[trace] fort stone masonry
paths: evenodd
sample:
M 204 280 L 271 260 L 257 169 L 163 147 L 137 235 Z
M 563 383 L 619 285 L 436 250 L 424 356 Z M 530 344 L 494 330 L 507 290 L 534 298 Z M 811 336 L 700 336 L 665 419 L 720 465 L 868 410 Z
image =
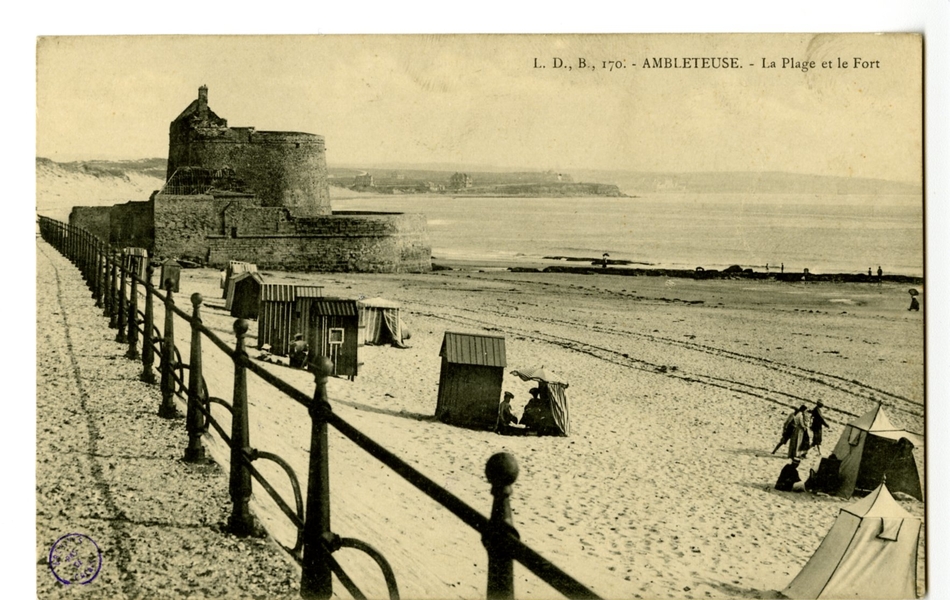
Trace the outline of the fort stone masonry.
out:
M 197 97 L 170 125 L 166 184 L 147 201 L 104 207 L 74 207 L 69 223 L 86 229 L 114 245 L 145 247 L 156 257 L 186 259 L 211 266 L 224 266 L 231 260 L 254 262 L 263 268 L 294 270 L 383 272 L 423 272 L 431 269 L 431 249 L 424 215 L 404 213 L 335 212 L 331 209 L 324 138 L 311 133 L 259 131 L 252 127 L 232 127 L 209 108 L 207 87 L 201 86 Z

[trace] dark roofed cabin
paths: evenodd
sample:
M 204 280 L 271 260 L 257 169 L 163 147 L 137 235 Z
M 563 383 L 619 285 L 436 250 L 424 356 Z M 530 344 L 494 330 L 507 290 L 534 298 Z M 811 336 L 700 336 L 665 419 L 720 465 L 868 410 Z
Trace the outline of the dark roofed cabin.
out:
M 356 300 L 350 299 L 311 297 L 310 302 L 308 335 L 304 337 L 309 346 L 311 361 L 317 356 L 326 356 L 333 364 L 332 375 L 345 376 L 353 381 L 358 371 L 358 337 L 359 315 Z
M 232 278 L 228 291 L 228 295 L 225 308 L 230 311 L 231 317 L 247 319 L 258 319 L 260 311 L 260 302 L 263 279 L 259 273 L 252 271 L 248 271 L 239 274 Z
M 495 426 L 506 364 L 505 337 L 496 335 L 452 332 L 446 331 L 440 353 L 442 358 L 436 417 L 447 424 L 480 429 L 490 429 Z

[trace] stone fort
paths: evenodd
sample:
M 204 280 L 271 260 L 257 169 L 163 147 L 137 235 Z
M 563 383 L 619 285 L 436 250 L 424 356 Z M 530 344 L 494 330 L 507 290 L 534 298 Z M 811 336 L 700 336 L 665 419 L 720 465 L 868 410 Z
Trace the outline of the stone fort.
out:
M 170 125 L 166 184 L 146 201 L 135 201 L 108 207 L 73 207 L 69 221 L 118 246 L 146 247 L 154 257 L 185 259 L 217 268 L 232 260 L 252 262 L 263 268 L 305 271 L 422 272 L 431 270 L 431 251 L 425 219 L 423 214 L 331 211 L 324 136 L 294 132 L 257 131 L 252 127 L 231 127 L 208 107 L 208 88 L 200 86 L 197 97 Z

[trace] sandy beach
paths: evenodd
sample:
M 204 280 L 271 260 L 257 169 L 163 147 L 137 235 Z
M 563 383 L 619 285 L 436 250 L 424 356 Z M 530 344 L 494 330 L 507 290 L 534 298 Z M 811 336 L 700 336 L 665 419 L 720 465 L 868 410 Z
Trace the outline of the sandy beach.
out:
M 354 381 L 331 377 L 328 387 L 334 411 L 486 515 L 492 504 L 483 464 L 494 452 L 512 452 L 521 467 L 510 503 L 521 539 L 602 596 L 610 598 L 777 597 L 813 553 L 847 501 L 839 498 L 774 491 L 772 487 L 785 461 L 784 450 L 772 455 L 785 416 L 793 406 L 822 400 L 830 424 L 820 454 L 828 456 L 847 422 L 881 402 L 893 423 L 923 436 L 924 356 L 922 313 L 908 312 L 907 287 L 894 284 L 788 283 L 509 272 L 460 263 L 452 270 L 410 275 L 264 273 L 264 279 L 319 283 L 328 297 L 384 297 L 401 303 L 403 323 L 411 330 L 410 348 L 360 346 L 360 372 Z M 359 538 L 377 547 L 392 562 L 404 598 L 483 598 L 487 563 L 478 535 L 333 430 L 330 444 L 333 530 L 342 536 Z M 508 361 L 503 389 L 514 393 L 513 409 L 520 414 L 531 387 L 509 371 L 541 364 L 564 376 L 573 424 L 570 437 L 511 437 L 445 425 L 434 419 L 443 333 L 448 330 L 504 334 Z M 251 445 L 284 456 L 305 481 L 310 424 L 306 409 L 250 376 Z M 205 296 L 204 323 L 232 342 L 233 319 L 224 311 L 217 270 L 183 270 L 180 307 L 194 291 Z M 341 551 L 337 557 L 369 596 L 382 597 L 386 589 L 376 567 L 354 551 Z M 230 360 L 207 344 L 204 372 L 212 395 L 230 398 L 233 383 Z M 257 490 L 252 506 L 279 542 L 293 545 L 294 533 L 274 504 Z M 546 599 L 558 594 L 520 566 L 515 566 L 517 596 Z M 308 373 L 276 365 L 266 367 L 311 394 L 314 380 Z M 263 466 L 289 501 L 293 496 L 280 471 Z M 177 322 L 176 339 L 184 357 L 188 351 L 186 323 Z M 920 539 L 918 591 L 924 593 L 924 537 Z M 820 459 L 813 448 L 799 470 L 804 478 Z M 227 456 L 222 443 L 207 439 L 211 452 L 225 465 Z M 902 506 L 923 519 L 924 503 L 904 498 Z M 923 444 L 914 451 L 923 478 Z

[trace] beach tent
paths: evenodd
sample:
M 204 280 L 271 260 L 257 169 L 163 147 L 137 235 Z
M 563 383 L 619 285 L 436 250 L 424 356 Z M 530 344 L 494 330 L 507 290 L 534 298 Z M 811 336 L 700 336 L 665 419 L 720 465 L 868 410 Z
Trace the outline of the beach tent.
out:
M 441 364 L 439 388 L 435 416 L 444 423 L 460 426 L 482 429 L 494 429 L 498 414 L 506 362 L 505 337 L 480 333 L 466 333 L 446 331 L 440 352 Z
M 532 368 L 512 371 L 512 373 L 525 381 L 535 381 L 539 383 L 540 398 L 542 405 L 538 418 L 542 433 L 564 436 L 570 435 L 570 414 L 569 405 L 566 394 L 567 383 L 563 382 L 560 377 L 542 366 Z
M 403 330 L 400 315 L 400 305 L 393 301 L 380 298 L 371 298 L 358 301 L 360 314 L 359 345 L 379 345 L 388 344 L 401 348 L 408 348 L 403 342 Z
M 225 307 L 234 318 L 255 319 L 259 318 L 261 290 L 264 282 L 262 277 L 258 272 L 249 271 L 239 274 L 232 278 L 227 297 Z
M 923 497 L 916 463 L 912 452 L 914 445 L 911 439 L 917 437 L 894 426 L 890 421 L 880 405 L 845 426 L 834 451 L 835 457 L 841 461 L 839 473 L 841 483 L 836 495 L 849 498 L 856 492 L 866 492 L 872 490 L 885 479 L 890 491 L 904 493 L 922 501 Z
M 903 509 L 893 498 L 885 485 L 881 484 L 866 497 L 840 510 L 838 517 L 814 554 L 782 594 L 791 599 L 889 598 L 899 599 L 916 598 L 918 541 L 921 521 Z
M 312 297 L 309 301 L 309 321 L 305 338 L 310 350 L 309 354 L 311 361 L 321 355 L 329 358 L 333 366 L 332 375 L 345 376 L 352 380 L 358 373 L 358 336 L 359 314 L 356 300 L 350 299 L 319 297 Z

